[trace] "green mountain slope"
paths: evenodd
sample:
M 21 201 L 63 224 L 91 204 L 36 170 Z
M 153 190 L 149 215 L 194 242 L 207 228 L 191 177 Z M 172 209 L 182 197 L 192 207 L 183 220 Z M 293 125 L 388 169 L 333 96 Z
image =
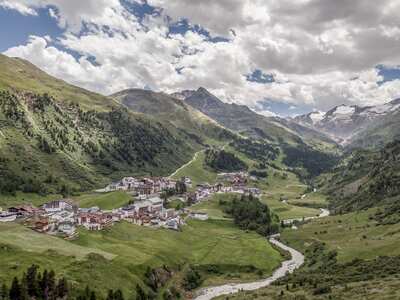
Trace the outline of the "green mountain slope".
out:
M 209 117 L 178 99 L 170 96 L 164 93 L 157 93 L 152 91 L 137 89 L 129 89 L 117 93 L 111 96 L 117 101 L 127 107 L 132 111 L 146 114 L 152 116 L 158 120 L 162 120 L 170 123 L 177 128 L 195 138 L 202 143 L 213 142 L 209 139 L 219 141 L 233 138 L 234 134 L 220 125 Z
M 0 89 L 10 89 L 40 94 L 49 93 L 60 101 L 78 103 L 85 110 L 95 110 L 100 111 L 109 110 L 116 105 L 106 97 L 69 84 L 59 79 L 54 78 L 27 61 L 19 58 L 10 58 L 1 54 L 0 55 Z
M 25 61 L 0 56 L 0 176 L 1 180 L 0 189 L 1 193 L 19 191 L 47 193 L 58 192 L 66 193 L 70 190 L 85 190 L 102 186 L 112 180 L 122 176 L 154 173 L 166 175 L 190 159 L 193 154 L 200 146 L 197 137 L 178 129 L 167 122 L 148 117 L 143 114 L 133 113 L 109 98 L 83 90 L 51 77 Z
M 389 144 L 380 151 L 362 150 L 356 150 L 347 155 L 339 167 L 336 168 L 332 174 L 326 175 L 321 179 L 325 191 L 333 197 L 331 204 L 336 211 L 351 211 L 389 204 L 399 203 L 400 197 L 400 141 L 396 141 Z

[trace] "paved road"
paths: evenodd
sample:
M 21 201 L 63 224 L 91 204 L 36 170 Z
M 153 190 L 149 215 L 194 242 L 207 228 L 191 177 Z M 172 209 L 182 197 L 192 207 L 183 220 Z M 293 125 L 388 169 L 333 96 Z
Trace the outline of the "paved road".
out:
M 275 245 L 286 251 L 288 251 L 291 255 L 291 259 L 283 262 L 280 268 L 274 271 L 273 275 L 263 280 L 258 281 L 249 283 L 232 284 L 228 284 L 220 286 L 214 287 L 205 288 L 199 291 L 197 296 L 194 300 L 210 300 L 214 298 L 219 296 L 237 293 L 243 290 L 246 291 L 251 291 L 259 289 L 268 286 L 272 283 L 280 278 L 284 277 L 288 273 L 292 273 L 296 269 L 300 267 L 304 262 L 304 257 L 301 253 L 296 250 L 285 245 L 277 240 L 276 237 L 271 237 L 269 240 L 270 243 Z

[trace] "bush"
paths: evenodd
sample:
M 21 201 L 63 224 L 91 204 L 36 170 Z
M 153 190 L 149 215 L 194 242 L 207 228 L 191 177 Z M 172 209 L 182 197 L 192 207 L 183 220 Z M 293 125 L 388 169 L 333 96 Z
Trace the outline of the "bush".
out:
M 316 287 L 318 288 L 314 289 L 313 294 L 314 295 L 320 295 L 324 294 L 331 293 L 331 287 L 327 285 L 323 285 L 325 286 Z
M 195 289 L 201 285 L 202 281 L 201 275 L 195 270 L 194 269 L 190 267 L 186 272 L 184 277 L 184 281 L 183 285 L 186 290 L 191 290 Z

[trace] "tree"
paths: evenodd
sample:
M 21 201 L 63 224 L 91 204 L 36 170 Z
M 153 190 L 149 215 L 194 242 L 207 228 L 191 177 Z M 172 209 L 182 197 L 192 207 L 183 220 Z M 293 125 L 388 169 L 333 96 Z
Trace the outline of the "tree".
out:
M 136 300 L 148 300 L 149 298 L 146 293 L 139 284 L 137 284 L 136 289 Z
M 38 266 L 36 265 L 32 265 L 32 266 L 28 268 L 26 275 L 27 286 L 28 294 L 31 297 L 37 297 L 40 295 L 38 277 Z
M 63 298 L 67 296 L 69 291 L 68 290 L 68 283 L 65 277 L 64 277 L 60 279 L 59 279 L 56 290 L 57 297 L 59 298 Z
M 28 284 L 26 274 L 23 275 L 20 287 L 20 300 L 28 300 L 30 298 L 28 292 Z
M 192 290 L 200 286 L 202 281 L 200 274 L 196 271 L 191 268 L 189 268 L 186 273 L 184 279 L 184 286 L 186 290 Z
M 109 290 L 107 296 L 106 300 L 114 300 L 114 294 L 113 290 Z
M 181 180 L 176 183 L 176 193 L 179 194 L 183 194 L 187 192 L 187 188 L 185 182 L 182 180 Z
M 8 290 L 6 285 L 4 284 L 3 284 L 0 291 L 0 300 L 7 300 L 8 296 Z
M 119 289 L 115 291 L 114 294 L 114 300 L 124 300 L 123 294 L 121 290 Z
M 14 277 L 9 293 L 9 296 L 10 300 L 20 300 L 21 294 L 21 288 L 17 277 Z
M 96 300 L 96 295 L 94 291 L 91 291 L 90 298 L 90 300 Z

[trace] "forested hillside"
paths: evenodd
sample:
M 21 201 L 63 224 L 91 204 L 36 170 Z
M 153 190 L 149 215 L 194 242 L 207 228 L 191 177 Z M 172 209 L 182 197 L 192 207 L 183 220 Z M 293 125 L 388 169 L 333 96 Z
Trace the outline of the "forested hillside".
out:
M 362 150 L 356 150 L 352 152 L 343 160 L 342 164 L 333 171 L 332 174 L 325 175 L 321 181 L 324 186 L 325 191 L 332 196 L 332 205 L 337 212 L 356 210 L 387 204 L 392 205 L 398 202 L 398 198 L 400 193 L 400 141 L 393 141 L 380 151 Z
M 167 174 L 190 158 L 197 143 L 183 132 L 179 132 L 174 128 L 140 115 L 134 115 L 123 108 L 116 108 L 107 112 L 85 111 L 78 104 L 61 102 L 46 94 L 37 94 L 18 92 L 0 91 L 0 135 L 1 145 L 0 152 L 1 192 L 12 192 L 19 190 L 30 192 L 48 193 L 53 192 L 67 193 L 72 190 L 85 190 L 103 185 L 113 179 L 124 175 L 154 173 Z

